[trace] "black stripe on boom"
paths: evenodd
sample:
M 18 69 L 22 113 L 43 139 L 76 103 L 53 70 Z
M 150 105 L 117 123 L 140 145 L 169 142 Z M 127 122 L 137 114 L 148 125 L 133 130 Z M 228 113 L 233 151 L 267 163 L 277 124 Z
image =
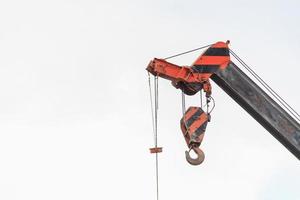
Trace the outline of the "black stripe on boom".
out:
M 192 68 L 194 72 L 201 73 L 215 73 L 217 70 L 218 72 L 218 70 L 220 66 L 218 65 L 194 65 Z
M 204 111 L 203 110 L 199 108 L 186 122 L 186 127 L 190 127 L 194 122 L 195 121 L 197 120 Z
M 207 56 L 229 56 L 229 49 L 227 48 L 210 48 L 202 55 Z

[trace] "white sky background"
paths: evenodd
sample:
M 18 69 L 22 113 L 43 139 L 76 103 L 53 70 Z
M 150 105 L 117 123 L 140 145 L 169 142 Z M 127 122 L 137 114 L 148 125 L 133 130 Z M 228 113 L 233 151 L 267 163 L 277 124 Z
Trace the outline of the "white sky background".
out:
M 241 57 L 297 110 L 300 111 L 299 79 L 300 31 L 299 1 L 172 1 L 142 1 L 138 0 L 126 1 L 4 1 L 0 2 L 0 200 L 19 199 L 37 200 L 68 199 L 136 199 L 155 200 L 155 160 L 148 150 L 153 144 L 146 66 L 152 57 L 164 57 L 221 40 L 231 39 L 231 47 Z M 160 200 L 191 199 L 223 199 L 294 200 L 299 199 L 300 172 L 299 161 L 217 86 L 213 83 L 213 93 L 216 103 L 202 146 L 207 158 L 201 166 L 191 166 L 185 161 L 184 152 L 187 148 L 179 127 L 181 115 L 181 92 L 172 87 L 168 81 L 160 80 L 159 141 L 164 150 L 160 157 Z M 190 65 L 201 52 L 171 60 L 181 65 Z M 198 105 L 197 97 L 188 98 L 189 105 Z

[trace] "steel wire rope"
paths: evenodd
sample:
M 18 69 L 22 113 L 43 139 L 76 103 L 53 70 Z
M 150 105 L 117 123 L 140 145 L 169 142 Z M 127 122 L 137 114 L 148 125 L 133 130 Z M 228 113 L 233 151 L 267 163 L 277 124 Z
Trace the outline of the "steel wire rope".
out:
M 300 120 L 298 117 L 300 117 L 300 116 L 285 100 L 269 86 L 263 79 L 259 77 L 259 75 L 254 72 L 244 61 L 240 58 L 231 50 L 235 57 L 256 79 L 272 94 L 293 116 L 297 118 L 297 120 Z M 297 116 L 293 115 L 296 114 Z
M 156 149 L 158 146 L 157 127 L 158 117 L 157 112 L 158 114 L 158 78 L 156 75 L 154 78 L 154 107 L 153 105 L 153 101 L 152 88 L 151 83 L 150 74 L 148 71 L 148 79 L 150 98 L 151 108 L 152 126 L 154 137 L 154 144 Z M 159 178 L 158 173 L 158 153 L 156 153 L 155 163 L 156 161 L 155 167 L 156 175 L 155 173 L 156 183 L 156 199 L 158 200 L 159 198 L 159 186 L 158 182 Z
M 158 124 L 157 126 L 158 120 L 158 78 L 156 75 L 154 78 L 155 95 L 155 148 L 159 147 L 158 146 L 158 130 L 157 132 Z M 159 176 L 158 159 L 158 153 L 156 153 L 156 185 L 156 194 L 157 200 L 159 200 Z
M 184 117 L 184 115 L 186 110 L 185 101 L 185 95 L 183 91 L 181 92 L 182 96 L 182 113 Z
M 259 81 L 262 85 L 274 98 L 278 100 L 278 101 L 283 107 L 287 109 L 287 110 L 296 120 L 300 121 L 300 116 L 285 100 L 269 86 L 257 73 L 252 70 L 250 66 L 245 63 L 233 50 L 229 49 L 231 54 L 234 56 L 247 71 Z
M 202 94 L 202 90 L 201 88 L 199 95 L 200 93 L 200 104 L 202 110 L 203 104 L 203 99 Z
M 212 44 L 208 44 L 210 45 L 207 45 L 200 47 L 187 51 L 173 55 L 165 58 L 163 59 L 165 60 L 176 57 L 186 54 L 199 50 L 203 49 L 204 48 L 210 47 Z
M 148 78 L 149 92 L 150 96 L 151 112 L 152 124 L 152 128 L 153 134 L 154 142 L 155 144 L 155 126 L 154 122 L 155 124 L 154 115 L 153 100 L 152 90 L 151 81 L 150 74 L 148 71 Z

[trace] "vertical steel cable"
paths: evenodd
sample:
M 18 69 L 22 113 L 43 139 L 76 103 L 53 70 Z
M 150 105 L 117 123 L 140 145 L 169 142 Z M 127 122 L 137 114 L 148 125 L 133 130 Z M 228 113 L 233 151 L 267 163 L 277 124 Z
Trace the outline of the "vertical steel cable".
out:
M 159 147 L 158 146 L 158 139 L 157 134 L 158 120 L 158 77 L 155 76 L 154 79 L 154 109 L 153 106 L 153 100 L 152 89 L 150 75 L 148 72 L 148 80 L 150 97 L 151 109 L 152 123 L 152 127 L 153 131 L 155 148 Z M 158 153 L 156 153 L 156 192 L 156 198 L 157 200 L 159 199 L 159 195 L 158 172 Z
M 200 91 L 200 100 L 201 110 L 203 106 L 202 90 L 202 88 Z
M 182 113 L 184 117 L 184 115 L 186 110 L 185 103 L 185 96 L 184 92 L 181 92 L 182 96 Z
M 153 101 L 152 88 L 151 83 L 150 74 L 148 71 L 148 78 L 149 92 L 150 96 L 151 110 L 152 127 L 152 129 L 154 141 L 155 144 L 155 125 L 154 114 Z
M 158 117 L 158 78 L 156 75 L 154 78 L 155 95 L 155 148 L 159 147 L 158 146 L 158 142 L 157 131 L 158 124 L 157 126 L 158 120 L 157 121 Z M 158 159 L 158 153 L 156 153 L 156 191 L 157 197 L 156 195 L 157 200 L 159 200 L 159 176 Z

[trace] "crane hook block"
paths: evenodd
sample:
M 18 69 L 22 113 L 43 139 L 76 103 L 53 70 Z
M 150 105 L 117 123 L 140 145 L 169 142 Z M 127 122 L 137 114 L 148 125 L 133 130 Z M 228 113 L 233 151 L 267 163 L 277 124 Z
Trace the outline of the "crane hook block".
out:
M 200 107 L 189 107 L 182 118 L 180 122 L 183 135 L 185 139 L 186 143 L 190 150 L 192 149 L 196 153 L 198 157 L 194 159 L 189 156 L 190 151 L 186 151 L 186 158 L 189 163 L 193 165 L 198 165 L 202 163 L 205 157 L 203 152 L 199 147 L 203 139 L 206 128 L 209 118 L 208 114 L 203 111 Z

